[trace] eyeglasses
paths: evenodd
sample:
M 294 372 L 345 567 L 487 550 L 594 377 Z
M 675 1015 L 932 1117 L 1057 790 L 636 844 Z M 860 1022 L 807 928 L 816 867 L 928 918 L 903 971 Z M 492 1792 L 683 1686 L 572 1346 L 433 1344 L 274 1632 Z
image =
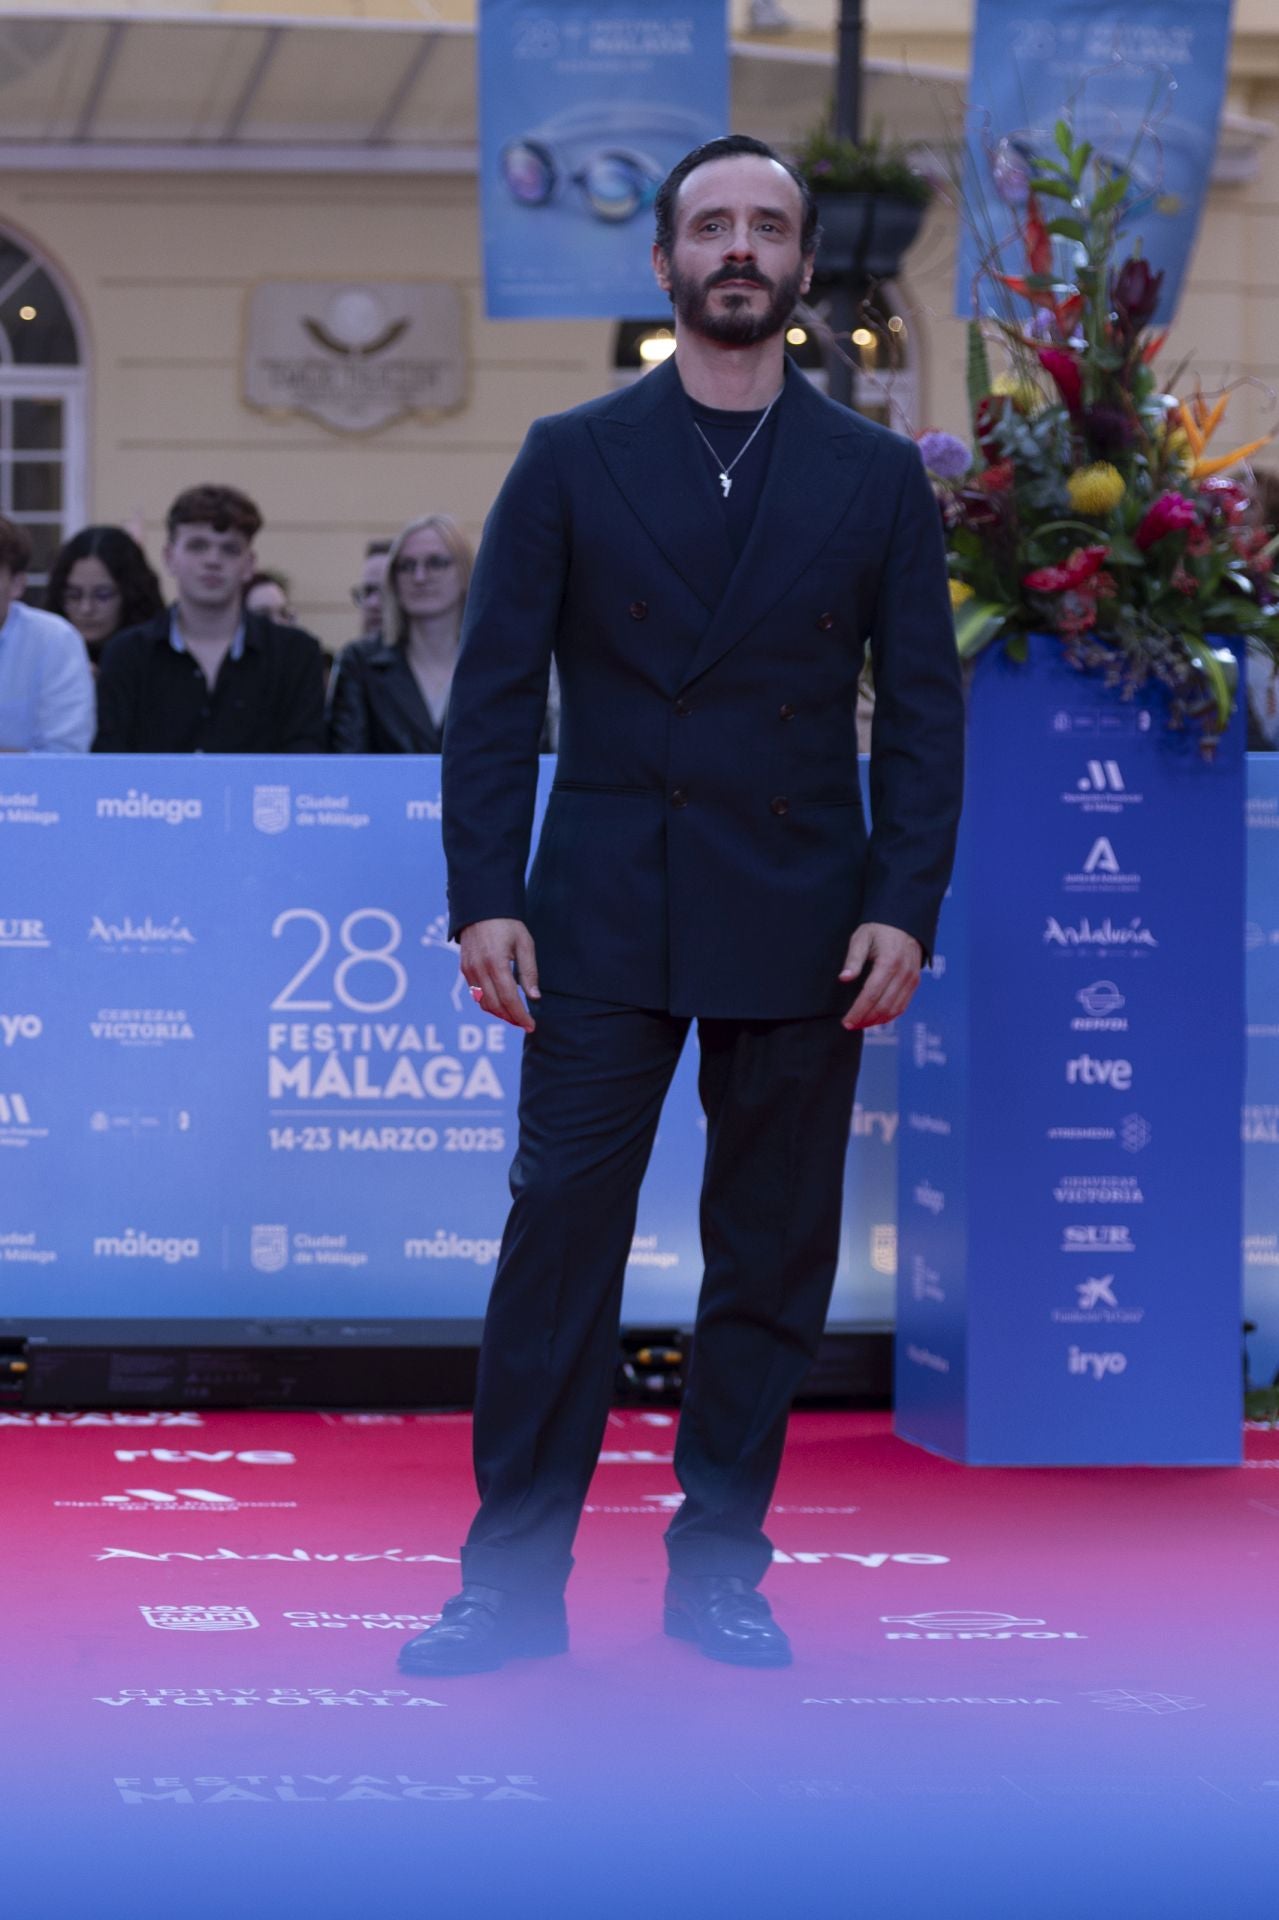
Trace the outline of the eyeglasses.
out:
M 394 569 L 396 576 L 402 578 L 415 577 L 445 570 L 455 565 L 453 557 L 445 554 L 433 554 L 416 558 L 402 557 L 396 561 Z
M 352 600 L 356 606 L 360 607 L 371 604 L 380 603 L 382 595 L 382 588 L 374 583 L 366 583 L 354 586 L 350 590 Z
M 90 589 L 68 586 L 63 590 L 63 600 L 66 605 L 90 604 L 98 607 L 106 606 L 121 597 L 120 589 L 114 586 L 97 586 Z

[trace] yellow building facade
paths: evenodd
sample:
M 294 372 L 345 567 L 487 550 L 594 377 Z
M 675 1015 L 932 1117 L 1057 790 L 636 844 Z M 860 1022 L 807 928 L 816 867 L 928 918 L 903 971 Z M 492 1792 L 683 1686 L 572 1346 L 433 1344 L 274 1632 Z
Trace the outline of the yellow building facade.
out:
M 259 557 L 290 575 L 301 618 L 334 648 L 356 631 L 349 593 L 366 542 L 429 510 L 454 512 L 474 537 L 531 419 L 591 397 L 614 379 L 615 328 L 596 322 L 493 323 L 483 318 L 474 127 L 474 31 L 469 4 L 287 0 L 268 16 L 242 5 L 195 9 L 10 6 L 0 19 L 0 504 L 39 527 L 42 550 L 88 519 L 129 523 L 158 560 L 165 506 L 179 489 L 202 479 L 226 480 L 255 496 L 267 517 Z M 1237 440 L 1279 424 L 1279 22 L 1269 0 L 1238 0 L 1227 121 L 1196 254 L 1168 355 L 1192 354 L 1207 387 L 1245 379 L 1229 421 Z M 272 282 L 382 286 L 426 281 L 458 290 L 463 314 L 462 404 L 355 433 L 245 398 L 246 328 L 254 290 Z M 967 10 L 946 0 L 872 0 L 867 48 L 866 118 L 940 160 L 962 120 Z M 733 123 L 783 145 L 821 114 L 832 92 L 834 0 L 791 0 L 765 9 L 743 3 L 734 13 Z M 902 424 L 963 429 L 963 327 L 950 316 L 957 217 L 943 199 L 934 206 L 891 302 L 905 319 L 909 377 L 895 388 Z M 59 302 L 64 316 L 56 364 L 32 357 L 32 341 Z

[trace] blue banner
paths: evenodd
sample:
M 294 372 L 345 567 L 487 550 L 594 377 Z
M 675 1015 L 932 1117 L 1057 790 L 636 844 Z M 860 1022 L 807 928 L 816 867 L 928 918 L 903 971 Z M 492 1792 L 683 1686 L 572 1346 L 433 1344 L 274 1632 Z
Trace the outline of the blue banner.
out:
M 520 1039 L 512 1028 L 474 1013 L 447 938 L 437 759 L 114 757 L 27 760 L 0 792 L 0 1184 L 0 1317 L 478 1319 L 484 1312 L 508 1200 L 506 1175 L 514 1149 Z M 637 1221 L 624 1310 L 632 1324 L 691 1324 L 702 1270 L 696 1218 L 704 1135 L 692 1042 L 667 1102 Z M 868 1050 L 849 1163 L 849 1197 L 834 1319 L 888 1323 L 894 1265 L 895 1041 L 885 1034 Z
M 728 44 L 725 0 L 528 0 L 481 0 L 479 19 L 479 99 L 482 221 L 487 315 L 497 319 L 662 317 L 670 310 L 651 273 L 652 200 L 663 177 L 686 152 L 728 130 Z
M 1137 251 L 1165 276 L 1155 320 L 1166 325 L 1174 316 L 1215 153 L 1230 41 L 1230 0 L 979 0 L 972 42 L 966 133 L 965 208 L 957 268 L 956 313 L 1005 311 L 1008 300 L 989 282 L 992 271 L 1021 276 L 1026 270 L 1022 231 L 1028 182 L 1037 156 L 1055 153 L 1053 129 L 1058 118 L 1069 118 L 1077 138 L 1093 142 L 1097 161 L 1111 171 L 1130 171 L 1133 184 L 1122 215 L 1121 254 Z M 1062 278 L 1072 277 L 1063 253 Z
M 1121 702 L 1101 678 L 1072 671 L 1055 639 L 1031 636 L 1029 667 L 992 649 L 979 660 L 970 705 L 970 767 L 956 881 L 942 920 L 940 976 L 926 977 L 903 1023 L 896 1419 L 902 1435 L 976 1464 L 1230 1463 L 1240 1448 L 1242 1155 L 1238 1119 L 1244 1086 L 1244 973 L 1237 931 L 1245 906 L 1243 725 L 1239 713 L 1208 762 L 1192 734 L 1169 732 L 1159 691 Z
M 1244 1310 L 1257 1329 L 1250 1339 L 1249 1372 L 1255 1385 L 1279 1382 L 1279 753 L 1250 755 L 1247 816 L 1248 901 L 1245 931 L 1247 1002 L 1247 1073 L 1242 1130 L 1245 1174 L 1244 1223 Z

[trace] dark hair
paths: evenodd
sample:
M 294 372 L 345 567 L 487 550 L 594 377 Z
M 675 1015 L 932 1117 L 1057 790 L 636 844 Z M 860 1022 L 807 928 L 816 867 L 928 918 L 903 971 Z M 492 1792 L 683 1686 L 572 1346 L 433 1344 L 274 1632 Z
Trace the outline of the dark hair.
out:
M 393 542 L 388 538 L 370 539 L 365 545 L 365 560 L 382 556 L 389 553 Z
M 122 596 L 118 630 L 145 623 L 163 611 L 165 603 L 158 580 L 139 544 L 123 529 L 112 525 L 91 525 L 79 531 L 60 548 L 51 567 L 45 598 L 46 609 L 65 617 L 65 592 L 72 569 L 83 558 L 97 558 L 105 568 Z
M 26 528 L 0 515 L 0 568 L 5 568 L 13 575 L 24 573 L 29 569 L 32 556 L 32 542 L 30 534 Z
M 802 199 L 801 253 L 806 256 L 815 251 L 819 234 L 817 206 L 806 179 L 794 166 L 765 143 L 749 135 L 735 134 L 715 138 L 692 150 L 673 167 L 657 190 L 654 203 L 656 245 L 669 259 L 674 245 L 676 201 L 684 180 L 697 168 L 717 160 L 749 155 L 771 160 L 780 165 L 796 184 Z
M 242 597 L 246 597 L 258 587 L 267 584 L 277 586 L 288 598 L 291 594 L 291 585 L 287 576 L 280 572 L 272 570 L 261 570 L 254 573 L 245 584 Z
M 253 501 L 234 488 L 216 484 L 203 484 L 184 490 L 173 503 L 166 518 L 168 536 L 172 541 L 181 525 L 209 525 L 218 533 L 234 531 L 251 543 L 263 525 L 262 515 Z

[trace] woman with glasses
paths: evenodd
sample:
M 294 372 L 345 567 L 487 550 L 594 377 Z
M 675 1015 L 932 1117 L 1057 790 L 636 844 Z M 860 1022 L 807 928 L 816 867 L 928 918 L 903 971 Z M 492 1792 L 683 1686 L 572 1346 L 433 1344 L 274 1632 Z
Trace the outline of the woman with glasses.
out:
M 165 603 L 158 580 L 139 544 L 123 528 L 107 525 L 85 527 L 62 546 L 54 560 L 46 590 L 46 609 L 65 618 L 80 632 L 95 669 L 106 644 L 117 631 L 148 622 L 163 611 Z
M 329 735 L 331 751 L 343 753 L 440 753 L 473 552 L 455 519 L 445 514 L 431 514 L 410 522 L 392 542 L 386 558 L 382 632 L 350 643 L 339 655 L 330 690 Z

